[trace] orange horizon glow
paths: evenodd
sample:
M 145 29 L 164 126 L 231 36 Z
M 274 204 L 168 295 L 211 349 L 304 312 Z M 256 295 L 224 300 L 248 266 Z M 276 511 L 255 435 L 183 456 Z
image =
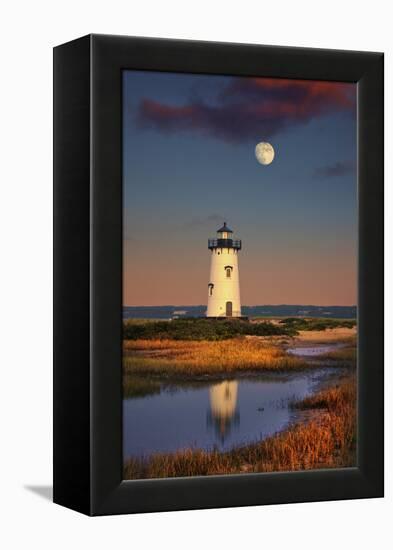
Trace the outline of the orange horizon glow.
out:
M 239 258 L 241 305 L 283 305 L 350 306 L 357 304 L 357 264 L 356 259 L 352 255 L 320 258 L 306 257 L 288 260 L 276 258 L 249 258 L 245 250 Z M 123 304 L 131 306 L 202 305 L 207 304 L 207 291 L 210 257 L 207 250 L 204 258 L 191 264 L 181 262 L 175 254 L 171 258 L 168 254 L 155 254 L 154 261 L 146 254 L 134 250 L 134 254 L 124 264 Z

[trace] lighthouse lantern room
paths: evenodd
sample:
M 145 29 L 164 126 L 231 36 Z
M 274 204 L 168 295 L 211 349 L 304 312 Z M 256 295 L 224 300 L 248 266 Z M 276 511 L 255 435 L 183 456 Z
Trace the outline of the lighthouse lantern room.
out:
M 208 298 L 207 317 L 219 318 L 236 317 L 241 317 L 241 310 L 239 280 L 238 257 L 238 253 L 241 249 L 241 240 L 237 240 L 233 239 L 233 231 L 224 222 L 223 226 L 217 231 L 217 238 L 208 239 L 208 247 L 211 252 L 210 279 L 208 286 Z

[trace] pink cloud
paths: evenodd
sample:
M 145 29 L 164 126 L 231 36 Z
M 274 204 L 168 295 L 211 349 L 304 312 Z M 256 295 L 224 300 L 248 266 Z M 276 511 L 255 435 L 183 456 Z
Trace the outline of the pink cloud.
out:
M 213 105 L 198 100 L 184 105 L 170 105 L 144 98 L 139 107 L 138 120 L 141 126 L 155 128 L 163 132 L 196 132 L 212 136 L 230 142 L 240 142 L 256 139 L 261 136 L 268 138 L 291 126 L 306 123 L 317 117 L 327 114 L 339 112 L 355 112 L 356 100 L 356 85 L 348 83 L 262 78 L 235 78 L 223 91 L 217 103 Z

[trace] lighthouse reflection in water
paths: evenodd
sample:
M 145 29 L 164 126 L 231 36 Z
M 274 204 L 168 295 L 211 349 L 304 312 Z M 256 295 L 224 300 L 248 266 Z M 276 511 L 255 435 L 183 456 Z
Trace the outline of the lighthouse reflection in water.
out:
M 233 380 L 231 381 L 226 380 L 210 387 L 209 391 L 210 405 L 210 409 L 207 413 L 207 425 L 213 427 L 217 436 L 220 440 L 223 444 L 230 433 L 234 426 L 238 426 L 240 421 L 240 416 L 237 405 L 238 382 Z
M 153 453 L 167 453 L 189 448 L 210 450 L 217 447 L 221 450 L 229 450 L 235 446 L 259 441 L 285 428 L 298 412 L 291 409 L 290 403 L 303 398 L 310 394 L 315 384 L 320 382 L 322 375 L 329 377 L 338 367 L 329 368 L 325 367 L 323 374 L 318 368 L 310 372 L 282 373 L 255 378 L 224 379 L 186 386 L 182 384 L 162 385 L 158 391 L 144 398 L 134 397 L 124 398 L 124 412 L 123 435 L 124 455 L 127 459 L 132 456 L 147 456 Z

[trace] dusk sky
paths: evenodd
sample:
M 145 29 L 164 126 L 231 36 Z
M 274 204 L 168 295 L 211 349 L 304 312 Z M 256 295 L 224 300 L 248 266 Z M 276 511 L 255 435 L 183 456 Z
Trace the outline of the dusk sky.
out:
M 207 303 L 210 257 L 207 242 L 225 220 L 244 244 L 239 256 L 241 305 L 292 304 L 315 305 L 357 305 L 356 84 L 133 71 L 123 72 L 124 249 L 124 305 L 199 305 Z M 255 145 L 262 140 L 271 143 L 275 150 L 275 160 L 268 166 L 259 165 L 255 157 Z

